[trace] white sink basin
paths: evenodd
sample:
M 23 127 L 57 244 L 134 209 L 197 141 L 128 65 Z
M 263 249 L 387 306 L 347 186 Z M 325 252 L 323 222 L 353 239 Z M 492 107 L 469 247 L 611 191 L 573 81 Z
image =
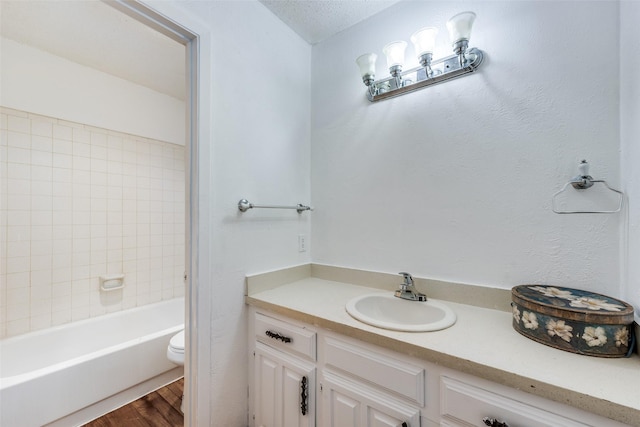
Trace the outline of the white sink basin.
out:
M 385 329 L 410 332 L 424 332 L 440 330 L 452 326 L 456 320 L 456 315 L 449 307 L 438 301 L 429 300 L 425 302 L 411 301 L 396 297 L 392 294 L 377 293 L 360 296 L 349 300 L 346 305 L 346 310 L 353 318 L 367 324 Z

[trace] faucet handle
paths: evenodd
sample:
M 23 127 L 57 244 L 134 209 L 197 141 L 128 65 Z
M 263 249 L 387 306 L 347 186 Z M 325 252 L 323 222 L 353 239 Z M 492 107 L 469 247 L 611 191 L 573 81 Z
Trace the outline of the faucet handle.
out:
M 405 272 L 401 272 L 397 274 L 403 275 L 404 281 L 403 286 L 413 286 L 413 279 L 410 273 Z

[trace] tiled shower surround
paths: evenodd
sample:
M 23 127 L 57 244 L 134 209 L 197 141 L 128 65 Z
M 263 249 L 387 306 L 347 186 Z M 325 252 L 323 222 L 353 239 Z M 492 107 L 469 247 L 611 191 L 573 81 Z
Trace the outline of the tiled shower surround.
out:
M 178 145 L 0 107 L 0 337 L 11 336 L 184 295 L 185 182 L 184 147 Z M 125 274 L 123 289 L 108 292 L 100 291 L 100 275 Z

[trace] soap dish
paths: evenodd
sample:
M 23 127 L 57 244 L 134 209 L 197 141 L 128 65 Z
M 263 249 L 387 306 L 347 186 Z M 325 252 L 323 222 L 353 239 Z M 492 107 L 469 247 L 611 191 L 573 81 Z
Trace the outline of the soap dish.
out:
M 118 290 L 124 288 L 124 280 L 125 274 L 114 274 L 112 275 L 100 276 L 100 290 L 107 292 Z
M 604 295 L 571 288 L 529 284 L 512 287 L 512 297 L 513 327 L 519 333 L 537 342 L 565 351 L 586 355 L 609 358 L 630 356 L 635 346 L 634 320 L 633 307 L 627 303 Z

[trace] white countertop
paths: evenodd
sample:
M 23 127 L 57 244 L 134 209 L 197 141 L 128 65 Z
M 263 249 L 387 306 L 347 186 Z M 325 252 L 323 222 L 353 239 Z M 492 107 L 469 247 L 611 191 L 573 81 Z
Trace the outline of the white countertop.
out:
M 372 327 L 354 319 L 345 311 L 345 304 L 349 299 L 363 294 L 388 291 L 310 277 L 246 296 L 248 304 L 271 310 L 298 320 L 448 367 L 572 406 L 635 426 L 640 426 L 640 357 L 635 354 L 629 358 L 600 358 L 569 353 L 537 343 L 517 333 L 512 326 L 512 314 L 507 312 L 445 301 L 457 314 L 457 322 L 451 327 L 441 331 L 420 333 L 398 332 Z

